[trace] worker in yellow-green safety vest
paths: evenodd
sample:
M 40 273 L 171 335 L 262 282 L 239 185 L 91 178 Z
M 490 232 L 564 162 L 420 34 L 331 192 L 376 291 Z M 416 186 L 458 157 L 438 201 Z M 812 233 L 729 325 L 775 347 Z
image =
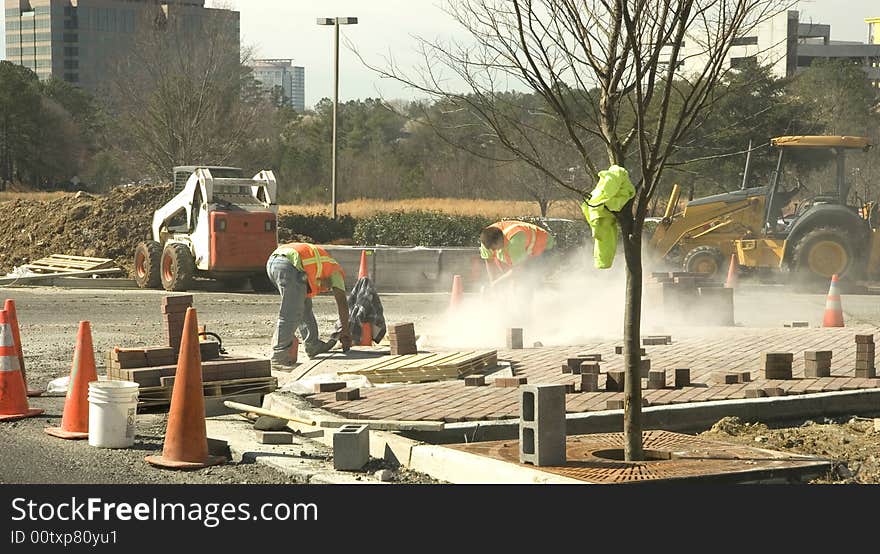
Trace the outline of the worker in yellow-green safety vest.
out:
M 493 287 L 510 279 L 515 275 L 521 275 L 526 271 L 530 272 L 540 266 L 545 253 L 555 247 L 555 237 L 539 226 L 522 221 L 507 220 L 495 223 L 484 228 L 480 234 L 480 254 L 485 263 L 490 283 Z
M 336 344 L 335 340 L 325 342 L 320 340 L 318 327 L 312 305 L 312 299 L 319 293 L 332 291 L 335 299 L 342 331 L 339 340 L 345 352 L 352 346 L 352 339 L 349 331 L 349 310 L 345 290 L 344 273 L 341 267 L 322 247 L 306 243 L 290 243 L 279 246 L 269 257 L 266 269 L 268 275 L 282 296 L 278 319 L 274 333 L 271 359 L 273 364 L 283 366 L 292 366 L 294 357 L 290 351 L 294 343 L 294 331 L 298 329 L 305 346 L 306 353 L 310 358 L 330 350 Z

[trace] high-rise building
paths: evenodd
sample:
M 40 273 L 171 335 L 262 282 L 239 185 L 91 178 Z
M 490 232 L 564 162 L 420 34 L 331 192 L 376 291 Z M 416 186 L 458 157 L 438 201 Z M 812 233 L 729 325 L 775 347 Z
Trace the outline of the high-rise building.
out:
M 790 10 L 780 13 L 762 22 L 744 36 L 736 38 L 729 53 L 728 66 L 734 69 L 753 62 L 769 66 L 772 73 L 778 77 L 789 77 L 810 66 L 815 60 L 844 60 L 862 67 L 868 80 L 876 86 L 880 86 L 880 18 L 866 19 L 870 29 L 868 43 L 831 40 L 831 25 L 802 21 L 798 11 Z M 688 37 L 682 49 L 680 73 L 692 73 L 701 70 L 706 62 L 705 53 L 708 37 L 693 34 Z
M 53 76 L 95 92 L 111 71 L 114 63 L 132 47 L 136 33 L 162 19 L 178 21 L 184 28 L 196 30 L 209 18 L 219 19 L 234 32 L 237 52 L 239 31 L 239 12 L 204 7 L 204 0 L 5 0 L 6 40 L 6 60 L 33 69 L 42 80 Z
M 269 92 L 276 93 L 281 104 L 292 107 L 299 112 L 303 112 L 305 107 L 305 86 L 304 67 L 293 65 L 292 59 L 260 59 L 253 62 L 252 66 L 255 79 L 261 83 L 262 87 Z

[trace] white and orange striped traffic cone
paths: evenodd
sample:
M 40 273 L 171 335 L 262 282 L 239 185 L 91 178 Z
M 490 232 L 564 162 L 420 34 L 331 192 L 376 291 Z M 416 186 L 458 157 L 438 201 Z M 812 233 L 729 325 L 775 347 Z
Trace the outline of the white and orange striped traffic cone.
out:
M 35 416 L 44 412 L 40 409 L 30 409 L 28 404 L 26 387 L 20 368 L 17 348 L 8 312 L 0 309 L 0 422 L 11 421 Z
M 826 306 L 824 314 L 823 327 L 845 327 L 843 317 L 842 307 L 838 282 L 838 274 L 833 274 L 826 302 Z

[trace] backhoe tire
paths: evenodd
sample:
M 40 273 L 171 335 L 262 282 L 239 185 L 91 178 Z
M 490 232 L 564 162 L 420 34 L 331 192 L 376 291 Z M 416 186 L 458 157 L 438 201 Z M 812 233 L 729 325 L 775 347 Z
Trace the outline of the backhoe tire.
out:
M 160 274 L 163 288 L 169 291 L 184 291 L 191 288 L 195 271 L 195 265 L 193 257 L 189 249 L 186 245 L 176 243 L 166 245 L 162 254 L 161 270 Z
M 840 279 L 853 279 L 858 277 L 856 252 L 846 230 L 836 227 L 819 227 L 808 232 L 801 237 L 794 248 L 790 265 L 795 286 L 801 289 L 819 292 L 828 287 L 833 275 L 837 274 Z
M 710 246 L 701 246 L 691 249 L 685 256 L 683 260 L 683 270 L 689 272 L 705 274 L 711 280 L 719 280 L 723 278 L 724 268 L 724 256 L 720 249 Z
M 158 242 L 150 240 L 139 243 L 135 248 L 134 257 L 134 277 L 137 284 L 140 288 L 160 289 L 162 285 L 160 274 L 160 269 L 162 253 L 162 247 Z
M 251 288 L 256 292 L 261 293 L 270 293 L 277 292 L 276 286 L 265 272 L 253 274 L 250 279 Z

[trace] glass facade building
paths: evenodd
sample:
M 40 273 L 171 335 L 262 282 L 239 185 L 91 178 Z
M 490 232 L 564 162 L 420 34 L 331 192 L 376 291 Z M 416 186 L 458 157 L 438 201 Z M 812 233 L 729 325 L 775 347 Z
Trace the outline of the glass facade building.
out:
M 253 61 L 252 67 L 255 78 L 265 90 L 278 94 L 279 103 L 291 107 L 302 114 L 305 108 L 305 86 L 304 67 L 293 65 L 292 59 L 262 59 Z

